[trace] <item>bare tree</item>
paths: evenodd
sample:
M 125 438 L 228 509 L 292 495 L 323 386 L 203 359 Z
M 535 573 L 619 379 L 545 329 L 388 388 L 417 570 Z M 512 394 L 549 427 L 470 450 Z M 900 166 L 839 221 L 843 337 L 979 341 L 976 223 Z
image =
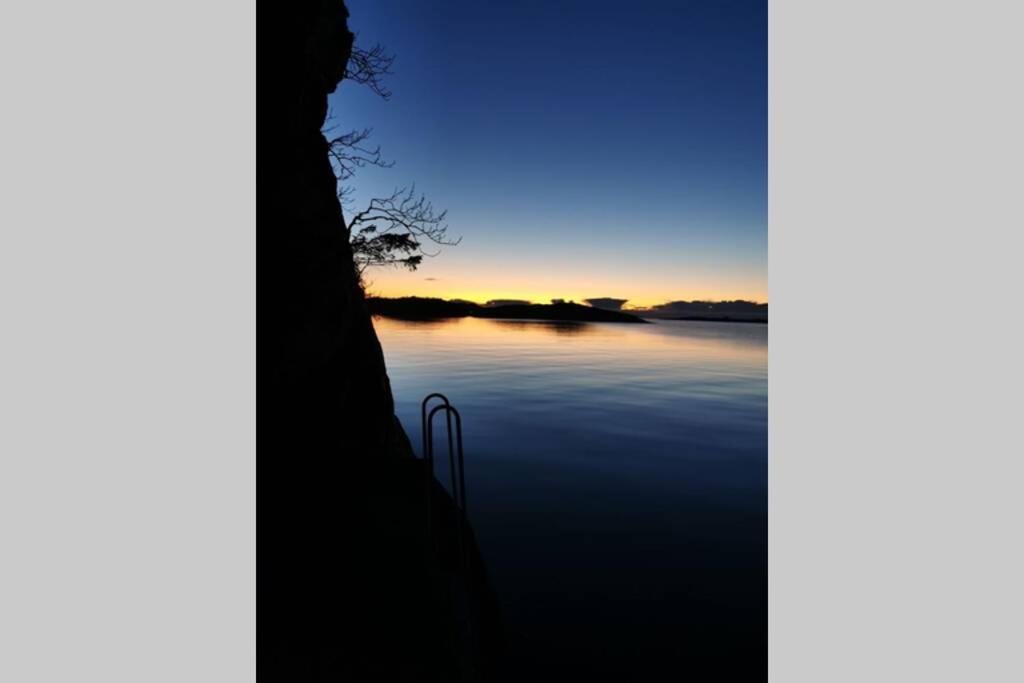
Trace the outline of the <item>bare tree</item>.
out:
M 382 158 L 379 145 L 371 148 L 366 142 L 372 133 L 372 129 L 365 128 L 361 130 L 352 130 L 342 135 L 333 137 L 328 140 L 330 158 L 340 185 L 338 194 L 344 203 L 351 194 L 352 188 L 344 183 L 351 179 L 358 167 L 373 166 L 387 168 L 393 166 L 395 162 L 388 162 Z M 385 100 L 391 98 L 391 92 L 383 83 L 383 78 L 392 74 L 391 68 L 394 62 L 394 55 L 388 53 L 382 45 L 376 44 L 368 49 L 358 45 L 353 45 L 343 78 L 359 84 L 367 85 L 371 90 Z M 335 128 L 331 126 L 323 131 L 328 134 Z M 328 121 L 334 120 L 333 114 L 328 114 Z
M 385 168 L 393 167 L 394 162 L 385 161 L 382 157 L 379 144 L 371 148 L 364 144 L 372 133 L 372 129 L 366 128 L 361 130 L 353 130 L 328 140 L 330 158 L 335 168 L 335 174 L 340 182 L 347 181 L 354 176 L 356 169 L 370 165 Z
M 388 53 L 382 45 L 376 44 L 367 49 L 354 45 L 345 71 L 344 78 L 360 84 L 366 85 L 375 93 L 387 101 L 392 93 L 382 82 L 383 77 L 392 73 L 391 68 L 394 62 L 394 55 Z
M 424 245 L 453 246 L 460 242 L 461 238 L 450 239 L 447 234 L 446 211 L 437 212 L 423 194 L 417 194 L 414 186 L 397 190 L 387 197 L 372 199 L 366 209 L 354 215 L 349 224 L 350 241 L 352 245 L 357 271 L 361 277 L 366 268 L 374 266 L 402 266 L 414 271 L 420 264 L 424 256 L 435 257 L 439 251 L 430 252 Z
M 446 211 L 437 212 L 424 195 L 417 194 L 414 187 L 397 189 L 390 196 L 371 199 L 368 206 L 354 215 L 348 225 L 349 238 L 352 248 L 356 271 L 361 281 L 366 268 L 377 266 L 401 266 L 415 271 L 425 257 L 435 257 L 439 251 L 429 251 L 426 245 L 455 246 L 462 238 L 450 239 L 447 234 Z M 369 166 L 389 168 L 395 164 L 383 158 L 379 147 L 367 144 L 372 130 L 367 128 L 328 138 L 330 159 L 338 181 L 338 197 L 346 207 L 352 203 L 353 188 L 348 183 L 359 169 Z M 354 45 L 345 73 L 345 78 L 367 86 L 376 94 L 387 101 L 392 93 L 383 83 L 383 78 L 391 73 L 394 57 L 378 44 L 368 49 Z
M 328 139 L 328 153 L 338 184 L 338 197 L 346 207 L 350 204 L 354 188 L 347 182 L 354 176 L 357 169 L 369 166 L 388 168 L 394 166 L 394 162 L 385 160 L 382 156 L 379 144 L 372 147 L 365 143 L 372 133 L 372 129 L 365 128 L 361 130 L 354 130 Z M 330 133 L 334 127 L 326 128 L 324 133 Z

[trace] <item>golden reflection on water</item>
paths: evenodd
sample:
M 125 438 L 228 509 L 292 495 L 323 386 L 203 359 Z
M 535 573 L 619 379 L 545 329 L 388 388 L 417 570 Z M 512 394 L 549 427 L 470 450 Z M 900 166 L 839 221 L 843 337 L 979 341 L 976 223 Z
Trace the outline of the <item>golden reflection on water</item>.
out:
M 633 324 L 485 319 L 468 317 L 433 321 L 406 321 L 378 316 L 373 319 L 387 357 L 389 351 L 402 354 L 409 352 L 472 350 L 474 354 L 489 354 L 504 358 L 521 353 L 559 358 L 564 363 L 583 362 L 589 358 L 616 359 L 627 365 L 657 366 L 682 360 L 749 367 L 767 366 L 767 325 L 736 323 L 710 323 L 686 321 L 660 321 L 645 325 Z

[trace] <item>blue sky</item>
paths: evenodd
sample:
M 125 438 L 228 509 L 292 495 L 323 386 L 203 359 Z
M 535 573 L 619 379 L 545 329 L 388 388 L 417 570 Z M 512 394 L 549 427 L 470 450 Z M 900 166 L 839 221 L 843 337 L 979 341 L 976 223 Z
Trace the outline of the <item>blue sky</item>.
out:
M 450 231 L 464 240 L 412 273 L 385 269 L 370 272 L 371 293 L 475 298 L 622 297 L 635 306 L 691 298 L 746 298 L 767 301 L 767 9 L 765 1 L 647 2 L 534 2 L 349 0 L 350 24 L 361 44 L 383 43 L 396 56 L 390 101 L 382 101 L 364 87 L 344 82 L 330 100 L 339 128 L 371 127 L 386 157 L 397 162 L 392 169 L 365 169 L 355 178 L 356 204 L 413 182 L 449 214 Z

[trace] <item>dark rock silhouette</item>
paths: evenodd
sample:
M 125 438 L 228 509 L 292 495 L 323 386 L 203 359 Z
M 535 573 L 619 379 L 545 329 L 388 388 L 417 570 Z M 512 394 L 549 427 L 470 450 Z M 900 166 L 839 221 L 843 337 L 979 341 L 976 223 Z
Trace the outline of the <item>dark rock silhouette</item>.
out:
M 415 297 L 391 298 L 372 297 L 366 301 L 372 314 L 411 320 L 423 320 L 471 316 L 485 318 L 591 322 L 646 323 L 642 318 L 626 313 L 606 310 L 572 303 L 487 305 L 483 306 L 470 302 Z
M 271 3 L 261 6 L 258 116 L 257 237 L 258 366 L 260 447 L 271 448 L 280 435 L 292 451 L 306 445 L 318 448 L 333 447 L 338 458 L 379 449 L 395 437 L 392 400 L 381 350 L 357 283 L 324 137 L 320 131 L 327 109 L 327 97 L 342 76 L 353 39 L 346 22 L 347 11 L 342 1 L 310 0 L 278 7 Z
M 496 608 L 472 539 L 471 572 L 454 575 L 445 538 L 429 539 L 423 527 L 425 473 L 396 417 L 383 355 L 358 282 L 322 128 L 327 110 L 327 97 L 341 81 L 354 42 L 342 0 L 304 0 L 290 3 L 261 3 L 258 22 L 257 241 L 257 649 L 259 677 L 265 681 L 403 681 L 486 680 L 496 652 Z M 450 514 L 450 502 L 443 490 L 433 498 L 438 519 Z M 477 625 L 473 640 L 467 641 L 459 624 L 471 617 Z M 453 602 L 453 591 L 469 599 Z

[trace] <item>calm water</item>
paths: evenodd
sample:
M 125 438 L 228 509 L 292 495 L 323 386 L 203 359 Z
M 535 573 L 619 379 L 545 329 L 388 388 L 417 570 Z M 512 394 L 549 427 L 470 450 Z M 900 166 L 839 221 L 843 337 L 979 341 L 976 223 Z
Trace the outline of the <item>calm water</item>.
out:
M 647 325 L 505 321 L 468 318 L 437 322 L 407 322 L 378 317 L 375 322 L 385 353 L 399 417 L 418 450 L 420 442 L 420 399 L 434 391 L 445 393 L 462 413 L 466 454 L 467 507 L 503 611 L 511 667 L 519 680 L 623 680 L 622 676 L 643 676 L 642 680 L 687 680 L 711 665 L 720 676 L 763 674 L 766 660 L 767 444 L 767 329 L 765 325 L 668 321 Z

